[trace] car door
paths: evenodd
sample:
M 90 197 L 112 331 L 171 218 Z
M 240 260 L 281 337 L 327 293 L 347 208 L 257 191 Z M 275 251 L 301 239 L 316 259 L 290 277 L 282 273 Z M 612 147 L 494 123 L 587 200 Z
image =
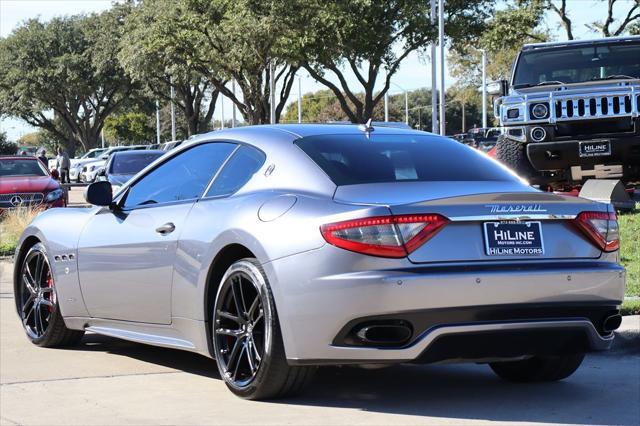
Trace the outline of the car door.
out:
M 231 143 L 211 142 L 197 145 L 183 151 L 163 162 L 134 182 L 117 200 L 120 208 L 103 208 L 95 214 L 82 231 L 78 245 L 79 278 L 85 303 L 92 317 L 161 324 L 169 324 L 171 320 L 171 291 L 174 261 L 178 239 L 188 214 L 194 203 L 203 193 L 213 176 L 237 146 Z

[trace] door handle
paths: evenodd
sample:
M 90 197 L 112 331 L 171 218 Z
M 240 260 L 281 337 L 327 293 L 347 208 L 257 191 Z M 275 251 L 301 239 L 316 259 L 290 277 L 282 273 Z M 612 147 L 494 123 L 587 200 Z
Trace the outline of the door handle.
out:
M 160 234 L 163 235 L 169 234 L 175 230 L 175 226 L 173 223 L 169 222 L 157 228 L 156 229 L 155 231 Z

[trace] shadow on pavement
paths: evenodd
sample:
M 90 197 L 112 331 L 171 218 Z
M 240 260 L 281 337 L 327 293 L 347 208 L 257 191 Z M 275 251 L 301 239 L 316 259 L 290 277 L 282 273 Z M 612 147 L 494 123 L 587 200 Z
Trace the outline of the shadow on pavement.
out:
M 132 358 L 142 361 L 159 365 L 189 373 L 217 379 L 220 379 L 215 361 L 206 357 L 195 353 L 167 348 L 156 347 L 148 345 L 131 342 L 98 334 L 88 333 L 83 338 L 81 342 L 77 347 L 70 348 L 67 350 L 80 351 L 93 351 L 104 352 Z
M 440 417 L 444 419 L 473 419 L 503 422 L 507 421 L 579 424 L 635 424 L 633 408 L 629 406 L 634 395 L 616 395 L 603 389 L 601 383 L 608 373 L 603 371 L 602 364 L 615 362 L 618 369 L 631 368 L 638 365 L 637 356 L 626 357 L 625 365 L 618 365 L 611 355 L 594 355 L 587 358 L 581 369 L 570 379 L 558 383 L 514 384 L 499 380 L 487 366 L 469 364 L 447 365 L 401 365 L 373 370 L 350 367 L 322 367 L 313 382 L 302 396 L 270 403 L 306 406 L 347 408 L 373 412 L 406 415 Z M 198 354 L 134 343 L 95 334 L 87 334 L 76 350 L 87 351 L 102 351 L 128 357 L 211 378 L 220 379 L 214 361 Z M 622 379 L 633 380 L 637 374 L 627 375 L 623 371 L 619 374 Z M 602 406 L 607 406 L 607 410 L 588 409 L 589 405 Z

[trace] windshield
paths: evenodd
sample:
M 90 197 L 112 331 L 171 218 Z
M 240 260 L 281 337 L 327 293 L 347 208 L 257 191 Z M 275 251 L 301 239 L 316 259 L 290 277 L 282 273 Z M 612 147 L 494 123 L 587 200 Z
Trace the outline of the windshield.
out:
M 161 153 L 141 153 L 139 154 L 117 155 L 113 158 L 109 172 L 111 174 L 135 174 L 152 162 L 157 158 L 163 154 Z
M 394 182 L 452 181 L 516 181 L 515 177 L 486 156 L 451 139 L 430 136 L 414 135 L 372 135 L 368 138 L 364 135 L 346 135 L 314 136 L 301 139 L 295 142 L 331 179 L 337 185 Z
M 82 156 L 81 159 L 85 159 L 94 158 L 98 157 L 99 155 L 106 151 L 107 150 L 91 150 Z
M 0 177 L 13 176 L 47 176 L 47 173 L 39 160 L 35 159 L 0 159 Z
M 626 79 L 633 78 L 640 78 L 640 43 L 635 41 L 616 44 L 608 44 L 565 46 L 540 50 L 523 51 L 520 56 L 514 73 L 513 88 L 528 87 L 542 84 L 563 83 L 567 84 L 618 78 Z

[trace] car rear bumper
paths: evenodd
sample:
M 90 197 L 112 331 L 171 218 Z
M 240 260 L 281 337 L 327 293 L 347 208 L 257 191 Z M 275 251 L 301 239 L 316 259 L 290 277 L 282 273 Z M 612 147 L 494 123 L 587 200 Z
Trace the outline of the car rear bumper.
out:
M 366 257 L 326 246 L 320 249 L 266 263 L 265 270 L 272 284 L 288 361 L 292 364 L 325 364 L 450 361 L 464 359 L 508 358 L 568 349 L 556 343 L 565 340 L 576 343 L 572 347 L 577 351 L 605 350 L 611 343 L 612 335 L 602 330 L 601 324 L 605 317 L 616 314 L 624 295 L 625 269 L 614 262 L 597 261 L 573 262 L 537 262 L 486 265 L 451 265 L 447 267 L 419 267 L 408 262 L 399 267 L 398 262 Z M 411 339 L 396 345 L 363 344 L 344 337 L 358 325 L 366 325 L 379 320 L 409 323 Z M 493 343 L 478 347 L 479 335 Z M 479 350 L 456 350 L 465 347 Z
M 527 144 L 527 153 L 532 166 L 540 171 L 567 170 L 574 166 L 579 166 L 585 169 L 592 169 L 597 165 L 622 165 L 623 178 L 627 180 L 640 178 L 640 135 L 631 135 L 626 137 L 610 138 L 596 138 L 600 140 L 610 140 L 611 155 L 584 157 L 579 156 L 579 146 L 582 141 L 576 140 L 568 141 L 536 142 Z

